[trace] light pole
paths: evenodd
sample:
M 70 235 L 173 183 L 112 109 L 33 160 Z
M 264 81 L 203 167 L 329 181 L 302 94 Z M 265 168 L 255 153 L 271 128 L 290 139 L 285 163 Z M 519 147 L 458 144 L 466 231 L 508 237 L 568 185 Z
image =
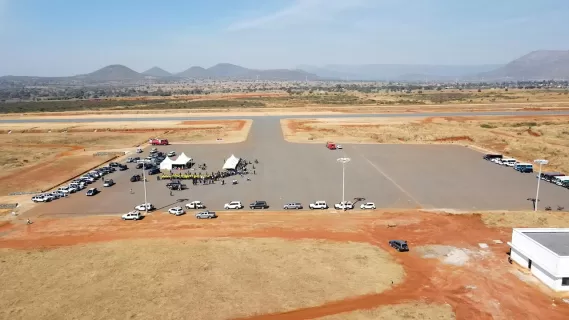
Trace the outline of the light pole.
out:
M 345 164 L 349 162 L 352 159 L 344 157 L 342 158 L 338 158 L 337 161 L 341 163 L 342 163 L 342 203 L 344 203 L 345 199 Z
M 148 210 L 147 193 L 146 185 L 145 168 L 145 162 L 143 162 L 143 168 L 142 166 L 143 172 L 143 178 L 144 194 L 144 198 L 145 214 L 148 214 Z
M 548 160 L 542 159 L 538 159 L 533 161 L 535 162 L 533 163 L 539 164 L 539 171 L 538 178 L 536 195 L 534 207 L 534 211 L 537 211 L 538 205 L 539 190 L 541 177 L 542 169 L 542 165 L 546 165 L 548 164 Z

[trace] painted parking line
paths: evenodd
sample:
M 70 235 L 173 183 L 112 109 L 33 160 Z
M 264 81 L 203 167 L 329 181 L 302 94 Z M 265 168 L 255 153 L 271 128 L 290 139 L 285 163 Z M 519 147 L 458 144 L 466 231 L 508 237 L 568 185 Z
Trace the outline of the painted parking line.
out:
M 360 156 L 365 160 L 379 173 L 388 180 L 398 189 L 410 199 L 417 205 L 422 208 L 424 206 L 407 191 L 401 186 L 392 178 L 384 172 L 381 168 L 371 161 L 362 153 L 358 151 L 356 147 L 352 147 L 358 154 Z

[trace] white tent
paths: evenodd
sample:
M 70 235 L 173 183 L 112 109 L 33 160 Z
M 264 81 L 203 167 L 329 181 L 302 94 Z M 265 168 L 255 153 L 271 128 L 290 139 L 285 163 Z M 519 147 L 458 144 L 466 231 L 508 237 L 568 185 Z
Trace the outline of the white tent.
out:
M 225 163 L 223 166 L 223 170 L 235 170 L 238 164 L 239 164 L 240 158 L 238 158 L 233 155 L 231 155 L 225 162 Z
M 174 159 L 173 165 L 181 165 L 185 166 L 192 162 L 192 158 L 189 157 L 184 154 L 186 153 L 181 153 L 175 161 Z
M 166 157 L 160 164 L 159 166 L 160 170 L 172 170 L 172 166 L 173 162 L 170 158 Z

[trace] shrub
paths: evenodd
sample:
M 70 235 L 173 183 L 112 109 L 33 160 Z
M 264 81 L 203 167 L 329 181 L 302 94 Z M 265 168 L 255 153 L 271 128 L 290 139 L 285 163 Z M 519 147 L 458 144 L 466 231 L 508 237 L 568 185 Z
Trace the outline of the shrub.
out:
M 480 125 L 481 128 L 492 129 L 497 128 L 497 126 L 485 123 Z

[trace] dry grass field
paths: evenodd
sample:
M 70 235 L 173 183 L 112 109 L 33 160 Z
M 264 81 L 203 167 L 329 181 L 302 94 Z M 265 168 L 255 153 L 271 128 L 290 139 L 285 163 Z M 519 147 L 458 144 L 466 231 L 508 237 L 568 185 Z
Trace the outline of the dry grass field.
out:
M 2 288 L 0 295 L 0 318 L 10 319 L 219 319 L 277 312 L 318 305 L 331 300 L 338 300 L 354 295 L 378 293 L 390 288 L 392 279 L 397 284 L 403 280 L 404 269 L 394 262 L 388 254 L 371 245 L 355 243 L 339 243 L 311 240 L 288 241 L 276 239 L 178 240 L 131 240 L 40 250 L 25 250 L 0 249 Z
M 516 212 L 488 212 L 480 213 L 481 218 L 484 223 L 490 227 L 522 228 L 569 228 L 569 215 L 565 212 L 553 211 L 549 212 L 521 211 Z
M 318 318 L 318 320 L 391 320 L 395 319 L 414 320 L 452 320 L 456 319 L 453 311 L 451 305 L 441 305 L 413 302 L 409 303 L 406 303 L 394 305 L 388 305 L 377 308 L 366 310 L 361 310 Z
M 28 192 L 48 189 L 56 184 L 67 180 L 111 159 L 111 156 L 92 156 L 97 152 L 116 152 L 135 151 L 135 147 L 147 143 L 149 138 L 157 137 L 169 139 L 171 143 L 232 143 L 246 140 L 251 124 L 251 120 L 223 120 L 221 121 L 163 121 L 153 122 L 149 128 L 149 123 L 137 122 L 64 123 L 0 124 L 0 145 L 4 152 L 0 154 L 0 195 L 16 192 Z
M 538 157 L 550 160 L 547 170 L 569 171 L 569 116 L 556 116 L 464 117 L 398 118 L 364 118 L 353 119 L 347 118 L 302 120 L 286 119 L 281 121 L 285 139 L 292 142 L 317 142 L 334 141 L 338 143 L 407 143 L 411 144 L 422 143 L 454 143 L 474 145 L 490 152 L 501 153 L 515 158 L 521 161 L 531 161 Z

